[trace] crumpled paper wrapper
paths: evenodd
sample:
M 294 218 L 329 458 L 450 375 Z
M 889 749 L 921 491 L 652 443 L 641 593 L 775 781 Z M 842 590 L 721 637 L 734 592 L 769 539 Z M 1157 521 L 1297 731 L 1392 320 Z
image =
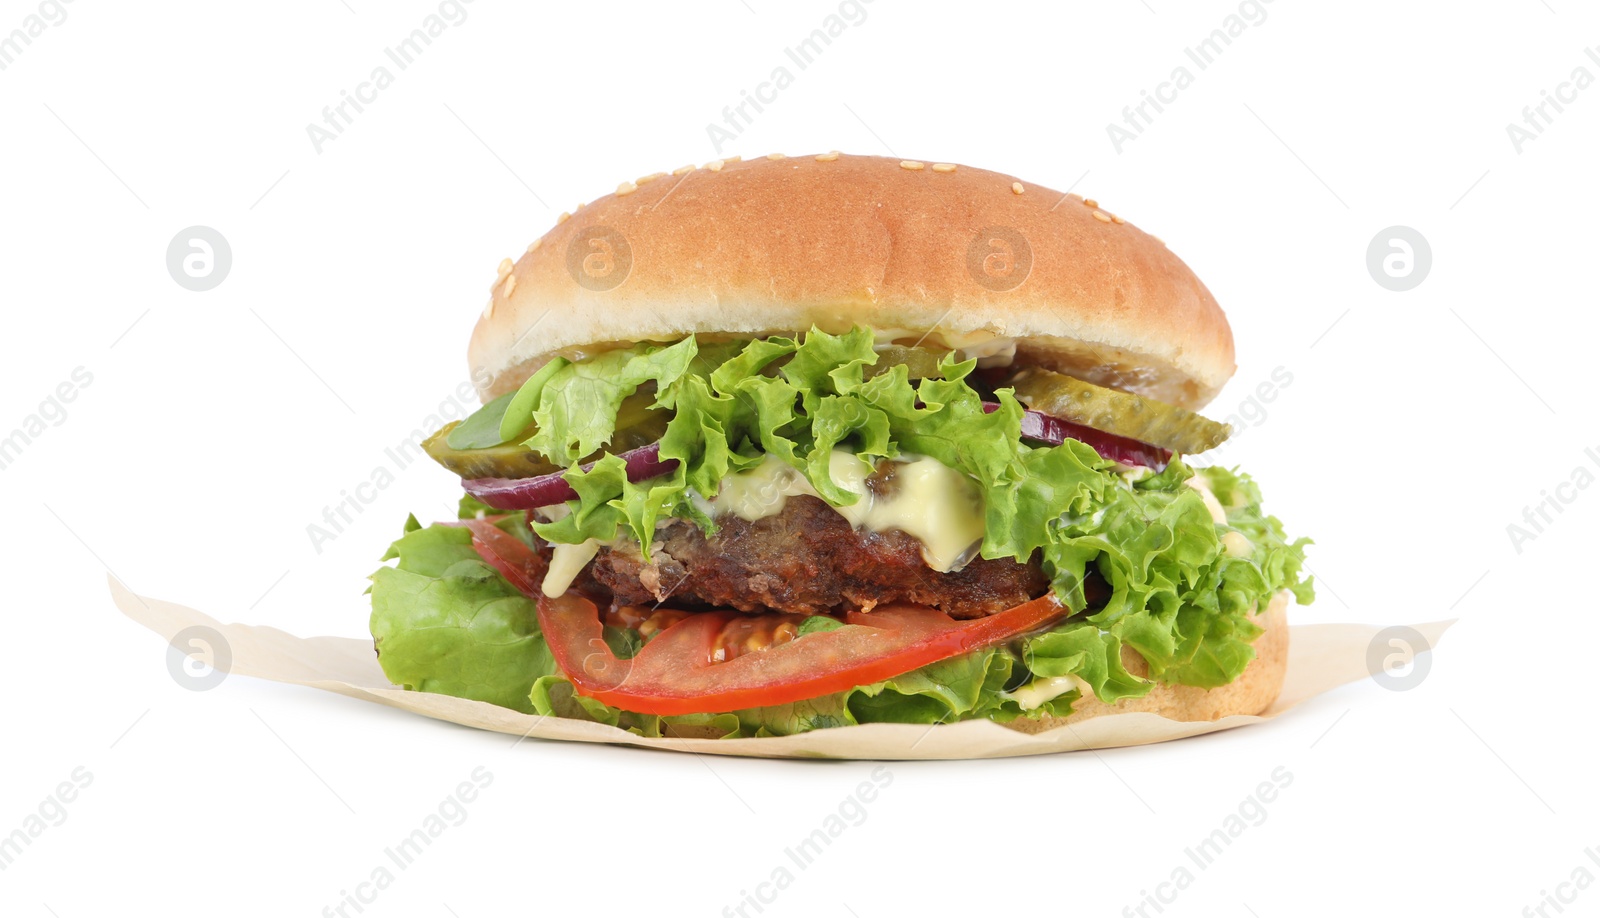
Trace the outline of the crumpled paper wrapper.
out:
M 997 758 L 1148 744 L 1220 731 L 1275 719 L 1320 693 L 1369 676 L 1368 648 L 1383 626 L 1355 624 L 1312 624 L 1292 626 L 1287 678 L 1279 698 L 1268 710 L 1256 716 L 1234 715 L 1213 721 L 1183 722 L 1148 713 L 1111 714 L 1029 736 L 983 719 L 942 725 L 871 724 L 819 730 L 788 737 L 723 739 L 645 738 L 606 725 L 555 717 L 527 715 L 483 702 L 405 690 L 390 684 L 381 670 L 370 640 L 324 636 L 302 638 L 272 627 L 222 623 L 194 609 L 134 594 L 109 577 L 113 600 L 123 613 L 171 643 L 182 630 L 196 626 L 213 629 L 223 637 L 232 659 L 226 671 L 273 681 L 313 687 L 475 728 L 531 738 L 626 745 L 707 754 L 758 757 L 904 760 Z M 1453 621 L 1411 625 L 1431 649 Z

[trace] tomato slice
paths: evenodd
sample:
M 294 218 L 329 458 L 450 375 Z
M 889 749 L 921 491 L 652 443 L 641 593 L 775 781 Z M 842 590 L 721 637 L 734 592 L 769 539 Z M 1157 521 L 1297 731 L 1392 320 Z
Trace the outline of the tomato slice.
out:
M 470 519 L 459 522 L 472 533 L 473 546 L 480 556 L 520 591 L 532 598 L 541 595 L 539 586 L 543 579 L 546 567 L 544 560 L 518 538 L 497 527 L 491 519 Z
M 720 712 L 796 702 L 879 681 L 1034 630 L 1067 613 L 1051 594 L 983 619 L 959 622 L 928 606 L 895 605 L 846 615 L 846 624 L 857 626 L 809 634 L 769 649 L 746 653 L 722 663 L 710 659 L 719 633 L 739 613 L 697 612 L 663 631 L 630 659 L 618 659 L 604 642 L 597 607 L 583 596 L 571 592 L 555 598 L 539 596 L 539 620 L 556 662 L 580 693 L 625 710 L 662 715 Z
M 1067 614 L 1052 594 L 981 619 L 959 622 L 928 606 L 897 605 L 846 614 L 846 628 L 809 634 L 764 650 L 745 653 L 720 663 L 712 655 L 725 625 L 743 616 L 732 612 L 694 612 L 664 630 L 630 659 L 617 658 L 605 642 L 598 608 L 576 591 L 550 599 L 538 588 L 544 574 L 543 560 L 521 541 L 485 520 L 466 521 L 478 553 L 522 592 L 537 601 L 540 625 L 557 664 L 580 693 L 622 709 L 649 714 L 713 713 L 796 702 L 879 681 L 1035 630 Z

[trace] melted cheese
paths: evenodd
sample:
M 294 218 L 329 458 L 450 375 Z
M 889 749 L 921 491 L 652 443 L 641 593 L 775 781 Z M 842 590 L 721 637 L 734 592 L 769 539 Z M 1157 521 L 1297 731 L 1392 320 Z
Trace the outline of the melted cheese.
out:
M 1010 699 L 1016 701 L 1023 710 L 1028 711 L 1034 710 L 1046 703 L 1074 690 L 1080 691 L 1082 697 L 1090 697 L 1092 693 L 1091 687 L 1079 677 L 1070 675 L 1055 677 L 1039 678 L 1007 694 Z
M 897 463 L 889 495 L 877 495 L 866 486 L 873 467 L 846 450 L 835 450 L 830 457 L 830 476 L 844 490 L 857 496 L 856 503 L 833 508 L 855 527 L 879 532 L 898 529 L 920 540 L 924 562 L 941 573 L 958 569 L 971 559 L 974 546 L 982 540 L 985 528 L 982 496 L 973 480 L 929 457 L 915 457 Z M 801 494 L 818 496 L 805 476 L 770 454 L 759 467 L 724 478 L 717 497 L 708 502 L 712 514 L 728 513 L 753 521 L 779 513 L 789 497 Z
M 1186 480 L 1186 485 L 1197 491 L 1200 495 L 1216 525 L 1227 526 L 1228 522 L 1225 508 L 1209 487 L 1205 478 L 1198 474 Z M 1239 531 L 1231 529 L 1222 535 L 1220 541 L 1226 555 L 1232 558 L 1250 558 L 1254 552 L 1254 546 L 1248 537 Z
M 1253 543 L 1242 533 L 1235 530 L 1227 532 L 1221 539 L 1221 543 L 1227 555 L 1233 558 L 1250 558 L 1254 552 Z
M 984 368 L 1009 366 L 1014 362 L 1017 345 L 1016 338 L 996 338 L 979 344 L 960 348 L 960 356 L 964 359 L 976 358 L 978 366 Z
M 854 505 L 840 509 L 856 526 L 879 532 L 897 528 L 921 541 L 923 559 L 934 570 L 947 572 L 964 566 L 974 545 L 982 540 L 985 530 L 984 510 L 981 495 L 971 479 L 932 458 L 918 458 L 895 469 L 893 492 L 884 499 L 868 494 Z
M 715 500 L 701 504 L 701 509 L 711 514 L 730 513 L 748 521 L 754 521 L 777 514 L 781 511 L 788 497 L 804 494 L 815 496 L 815 491 L 803 474 L 779 458 L 769 454 L 760 465 L 747 471 L 727 476 L 719 483 L 719 492 Z M 840 476 L 836 473 L 835 480 L 840 480 Z
M 546 574 L 541 585 L 541 590 L 546 596 L 554 598 L 560 596 L 566 592 L 577 575 L 597 554 L 600 545 L 597 539 L 589 539 L 584 542 L 575 544 L 553 543 L 551 560 Z
M 938 330 L 919 332 L 908 329 L 880 329 L 875 332 L 875 342 L 880 345 L 886 345 L 893 342 L 914 340 L 919 344 L 941 345 L 959 352 L 958 356 L 961 360 L 976 358 L 980 367 L 1008 366 L 1014 361 L 1018 339 L 998 335 L 982 330 L 965 333 L 948 333 Z
M 1199 493 L 1215 524 L 1220 525 L 1227 525 L 1227 519 L 1225 510 L 1202 476 L 1197 474 L 1187 480 L 1186 485 Z

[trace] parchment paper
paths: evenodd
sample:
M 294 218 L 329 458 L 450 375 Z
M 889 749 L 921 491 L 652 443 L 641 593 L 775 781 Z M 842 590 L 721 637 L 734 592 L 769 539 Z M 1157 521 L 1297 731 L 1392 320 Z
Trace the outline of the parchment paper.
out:
M 628 745 L 707 754 L 781 758 L 946 759 L 1006 757 L 1155 743 L 1253 724 L 1277 718 L 1312 697 L 1369 675 L 1367 658 L 1370 642 L 1383 626 L 1355 624 L 1313 624 L 1292 626 L 1288 670 L 1282 693 L 1272 707 L 1259 716 L 1234 715 L 1214 721 L 1182 722 L 1149 713 L 1110 714 L 1030 736 L 982 719 L 942 725 L 873 724 L 825 729 L 789 737 L 746 739 L 645 738 L 606 725 L 555 717 L 527 715 L 486 703 L 441 695 L 404 690 L 389 684 L 377 662 L 370 640 L 325 636 L 302 638 L 271 627 L 222 623 L 194 609 L 134 594 L 109 577 L 113 600 L 123 613 L 170 642 L 187 626 L 215 628 L 232 652 L 229 673 L 318 688 L 467 726 L 533 738 Z M 1431 649 L 1453 621 L 1412 625 Z

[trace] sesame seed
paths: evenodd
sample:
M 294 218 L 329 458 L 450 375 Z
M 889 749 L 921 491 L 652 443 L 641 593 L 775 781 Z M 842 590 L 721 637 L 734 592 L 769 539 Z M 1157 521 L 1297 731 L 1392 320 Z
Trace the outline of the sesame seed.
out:
M 711 171 L 716 172 L 720 171 L 723 167 L 726 160 L 718 159 L 710 161 L 706 164 L 706 168 Z
M 1013 182 L 1011 188 L 1014 193 L 1019 195 L 1024 193 L 1024 186 L 1019 182 Z
M 925 164 L 917 161 L 901 161 L 900 166 L 901 168 L 912 171 L 920 171 L 925 168 Z
M 662 177 L 666 174 L 661 172 L 657 172 L 644 176 L 642 176 L 635 180 L 635 186 L 642 186 L 658 178 Z
M 770 153 L 766 155 L 766 159 L 775 161 L 787 158 L 786 154 L 774 152 L 776 153 Z
M 695 170 L 696 166 L 692 164 L 688 164 L 677 169 L 673 170 L 672 174 L 676 176 L 686 174 Z
M 1098 203 L 1095 199 L 1084 198 L 1082 203 L 1089 208 L 1094 209 L 1099 207 Z
M 1105 213 L 1097 209 L 1093 213 L 1094 218 L 1102 222 L 1111 223 L 1111 218 Z
M 1112 221 L 1116 224 L 1121 225 L 1125 223 L 1125 220 L 1118 215 L 1112 214 Z
M 837 160 L 840 155 L 840 151 L 834 150 L 826 153 L 817 155 L 815 159 L 820 162 L 831 162 Z
M 504 258 L 497 267 L 497 284 L 513 270 L 513 261 L 509 258 Z
M 557 222 L 559 224 L 566 222 L 571 216 L 570 212 L 564 211 L 558 215 Z
M 492 318 L 495 302 L 494 298 L 491 296 L 487 302 L 482 313 L 482 317 L 485 319 Z
M 1156 241 L 1164 247 L 1166 247 L 1165 242 L 1159 237 L 1153 235 L 1150 237 Z
M 727 163 L 737 163 L 743 158 L 739 155 L 734 155 L 736 156 L 727 157 L 723 160 Z
M 635 183 L 626 181 L 619 184 L 615 192 L 617 196 L 624 196 L 632 193 L 636 191 L 638 186 Z
M 502 290 L 504 295 L 509 298 L 515 289 L 516 283 L 516 276 L 513 274 L 506 277 Z
M 543 236 L 534 240 L 527 248 L 525 254 L 530 253 L 536 250 L 541 246 L 543 240 Z
M 950 173 L 956 171 L 957 167 L 955 164 L 947 163 L 936 163 L 932 165 L 932 171 L 943 173 Z

